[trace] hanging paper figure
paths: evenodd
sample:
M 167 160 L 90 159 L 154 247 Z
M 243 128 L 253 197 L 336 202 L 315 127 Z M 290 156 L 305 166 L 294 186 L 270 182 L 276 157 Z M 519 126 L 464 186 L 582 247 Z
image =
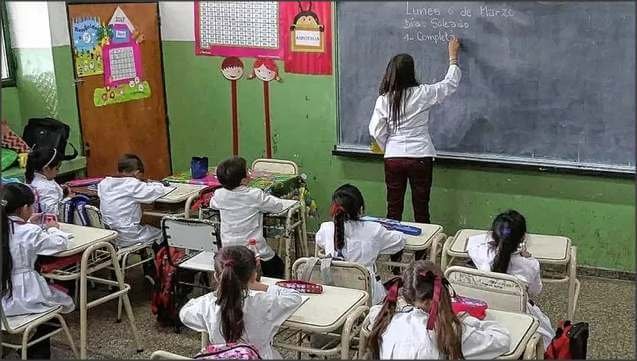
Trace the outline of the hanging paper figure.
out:
M 74 18 L 72 21 L 73 43 L 76 73 L 77 77 L 81 77 L 101 74 L 103 73 L 102 50 L 103 45 L 107 39 L 107 35 L 102 24 L 100 22 L 99 18 L 94 17 L 88 18 Z
M 242 77 L 244 73 L 244 66 L 241 60 L 236 57 L 226 57 L 221 64 L 221 72 L 225 78 L 231 81 L 231 96 L 232 118 L 232 123 L 233 155 L 238 155 L 239 148 L 238 131 L 237 101 L 237 88 L 236 81 Z
M 298 1 L 298 6 L 300 11 L 295 17 L 293 23 L 290 28 L 291 34 L 291 50 L 297 52 L 324 52 L 324 26 L 320 24 L 320 21 L 317 14 L 312 11 L 312 3 L 310 0 L 308 9 L 304 10 L 300 1 Z
M 281 81 L 278 72 L 278 68 L 276 64 L 272 59 L 266 58 L 257 58 L 253 65 L 253 69 L 251 73 L 247 78 L 252 80 L 255 76 L 263 82 L 264 101 L 265 131 L 266 158 L 272 158 L 271 125 L 270 117 L 269 96 L 269 82 L 273 80 Z
M 142 79 L 142 61 L 140 44 L 143 40 L 143 35 L 137 31 L 121 8 L 117 7 L 108 25 L 109 42 L 102 47 L 102 55 L 104 63 L 104 88 L 96 88 L 94 92 L 94 102 L 95 106 L 101 106 L 151 97 L 150 84 Z

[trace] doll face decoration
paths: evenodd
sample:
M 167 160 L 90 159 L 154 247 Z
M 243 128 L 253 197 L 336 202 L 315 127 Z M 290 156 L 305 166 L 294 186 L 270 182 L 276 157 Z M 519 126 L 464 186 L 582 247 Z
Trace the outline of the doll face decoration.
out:
M 278 75 L 278 68 L 276 64 L 273 60 L 266 58 L 258 58 L 255 62 L 253 66 L 253 72 L 250 77 L 251 79 L 255 76 L 259 79 L 265 82 L 269 82 L 273 80 L 280 80 L 280 77 Z
M 244 73 L 244 69 L 242 61 L 236 57 L 226 57 L 222 63 L 221 67 L 221 71 L 223 75 L 226 79 L 231 80 L 231 81 L 240 79 Z

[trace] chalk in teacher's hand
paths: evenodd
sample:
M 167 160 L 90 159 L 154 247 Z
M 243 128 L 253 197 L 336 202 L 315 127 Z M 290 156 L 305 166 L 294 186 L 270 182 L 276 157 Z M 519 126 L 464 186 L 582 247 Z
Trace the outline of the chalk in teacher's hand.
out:
M 383 151 L 378 144 L 374 141 L 372 141 L 371 147 L 371 151 L 374 153 L 379 154 L 383 154 Z

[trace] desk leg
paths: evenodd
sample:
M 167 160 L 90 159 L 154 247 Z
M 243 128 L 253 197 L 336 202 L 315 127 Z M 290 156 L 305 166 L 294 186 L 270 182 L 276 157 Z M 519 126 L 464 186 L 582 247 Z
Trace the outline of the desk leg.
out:
M 300 239 L 301 243 L 301 253 L 300 257 L 309 257 L 309 246 L 307 237 L 306 214 L 306 208 L 304 200 L 301 200 L 301 235 Z
M 441 264 L 440 262 L 441 270 L 444 272 L 447 266 L 448 262 L 448 251 L 452 242 L 453 238 L 454 237 L 450 237 L 444 242 L 441 257 Z
M 579 296 L 579 287 L 575 286 L 579 286 L 578 281 L 576 277 L 576 268 L 577 264 L 576 259 L 576 252 L 577 248 L 573 245 L 571 248 L 571 255 L 569 263 L 569 275 L 568 298 L 568 304 L 567 315 L 570 320 L 574 320 L 574 314 L 578 296 Z

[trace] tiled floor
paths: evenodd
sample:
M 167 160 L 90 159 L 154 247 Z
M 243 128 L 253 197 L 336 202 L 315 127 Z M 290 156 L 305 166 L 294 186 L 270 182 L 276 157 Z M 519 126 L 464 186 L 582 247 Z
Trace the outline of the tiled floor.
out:
M 180 334 L 175 334 L 172 329 L 159 327 L 150 311 L 150 290 L 139 274 L 131 273 L 133 286 L 132 299 L 137 325 L 144 343 L 144 352 L 137 354 L 128 324 L 125 319 L 120 323 L 115 323 L 117 301 L 102 305 L 89 311 L 89 357 L 97 359 L 112 358 L 141 358 L 148 359 L 153 351 L 160 349 L 184 355 L 193 355 L 201 344 L 199 335 L 184 328 Z M 579 303 L 576 314 L 577 321 L 586 321 L 590 323 L 590 332 L 588 359 L 610 358 L 629 359 L 635 356 L 635 286 L 634 282 L 589 277 L 581 277 L 582 285 Z M 564 286 L 554 285 L 546 285 L 543 295 L 538 301 L 541 308 L 547 313 L 554 323 L 566 313 L 565 292 Z M 59 359 L 73 356 L 63 337 L 55 336 L 53 343 L 53 357 Z M 75 342 L 79 345 L 78 311 L 65 317 L 71 328 Z M 12 355 L 8 358 L 16 358 Z

